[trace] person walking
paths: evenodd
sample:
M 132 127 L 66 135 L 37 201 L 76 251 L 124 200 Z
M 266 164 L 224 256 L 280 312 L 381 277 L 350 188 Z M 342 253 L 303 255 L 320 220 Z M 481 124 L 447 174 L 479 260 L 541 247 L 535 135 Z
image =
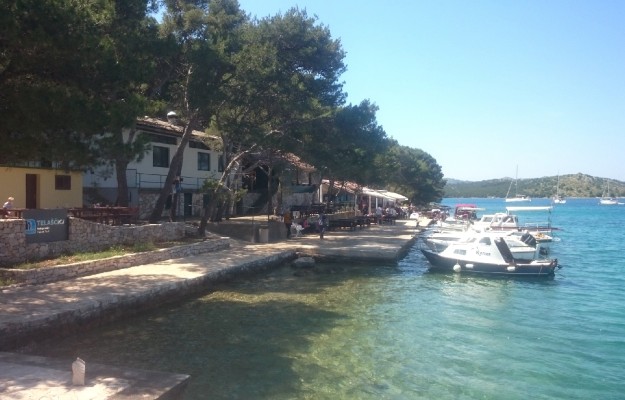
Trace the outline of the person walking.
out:
M 319 213 L 319 218 L 317 224 L 320 237 L 320 239 L 324 239 L 324 234 L 328 224 L 327 216 L 323 213 Z
M 292 218 L 290 210 L 288 210 L 284 213 L 283 217 L 283 221 L 285 225 L 287 234 L 287 239 L 289 239 L 291 238 L 291 234 Z

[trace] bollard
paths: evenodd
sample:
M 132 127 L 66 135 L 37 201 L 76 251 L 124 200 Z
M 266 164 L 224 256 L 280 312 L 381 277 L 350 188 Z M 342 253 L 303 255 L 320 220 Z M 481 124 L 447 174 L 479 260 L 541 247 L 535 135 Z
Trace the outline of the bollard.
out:
M 82 359 L 78 358 L 72 364 L 73 379 L 72 381 L 73 385 L 77 385 L 84 386 L 85 382 L 85 377 L 86 367 L 85 363 Z

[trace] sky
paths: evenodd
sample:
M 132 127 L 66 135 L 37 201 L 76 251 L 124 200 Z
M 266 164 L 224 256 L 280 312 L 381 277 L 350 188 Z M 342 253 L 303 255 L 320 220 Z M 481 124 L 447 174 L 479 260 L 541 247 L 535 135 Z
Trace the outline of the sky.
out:
M 402 145 L 423 150 L 436 159 L 446 178 L 473 181 L 510 177 L 522 179 L 581 173 L 625 182 L 625 1 L 619 0 L 463 0 L 397 0 L 384 2 L 369 0 L 239 0 L 241 8 L 250 15 L 261 18 L 285 12 L 296 6 L 330 30 L 332 37 L 341 41 L 347 70 L 341 77 L 350 104 L 357 104 L 367 98 L 379 107 L 377 120 L 387 134 Z

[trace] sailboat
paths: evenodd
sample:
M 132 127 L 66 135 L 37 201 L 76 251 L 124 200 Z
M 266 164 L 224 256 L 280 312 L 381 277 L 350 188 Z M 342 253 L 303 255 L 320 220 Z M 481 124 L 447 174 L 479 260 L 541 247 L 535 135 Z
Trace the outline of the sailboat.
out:
M 559 174 L 557 178 L 556 194 L 552 199 L 553 203 L 556 204 L 564 204 L 566 203 L 566 199 L 559 194 Z
M 518 185 L 517 181 L 518 175 L 518 165 L 517 167 L 516 175 L 514 181 L 511 181 L 505 200 L 507 202 L 526 202 L 531 201 L 530 197 L 526 195 L 519 195 L 518 192 Z M 515 187 L 515 196 L 513 197 L 509 197 L 510 191 L 512 187 L 513 183 Z
M 617 205 L 618 203 L 617 199 L 613 197 L 610 196 L 609 187 L 609 180 L 606 180 L 607 186 L 606 193 L 605 191 L 603 195 L 600 199 L 599 204 L 602 205 Z

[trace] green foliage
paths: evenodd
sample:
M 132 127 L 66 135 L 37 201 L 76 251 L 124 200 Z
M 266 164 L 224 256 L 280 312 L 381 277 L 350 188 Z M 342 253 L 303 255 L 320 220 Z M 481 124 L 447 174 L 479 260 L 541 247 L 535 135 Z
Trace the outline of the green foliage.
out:
M 388 152 L 382 155 L 376 160 L 378 167 L 386 176 L 386 187 L 390 190 L 404 194 L 413 204 L 425 204 L 432 202 L 440 201 L 443 196 L 443 189 L 445 184 L 441 168 L 433 157 L 422 150 L 399 145 L 394 141 Z
M 351 181 L 365 186 L 383 180 L 378 174 L 378 170 L 373 162 L 377 155 L 385 151 L 389 144 L 386 134 L 382 127 L 378 125 L 376 118 L 377 107 L 366 100 L 357 105 L 350 105 L 338 108 L 332 114 L 316 120 L 311 124 L 300 138 L 301 152 L 303 159 L 320 169 L 325 177 L 338 181 Z
M 444 197 L 505 197 L 513 178 L 497 179 L 473 182 L 448 180 L 445 189 Z M 564 197 L 601 197 L 605 191 L 608 179 L 578 173 L 578 174 L 563 175 L 559 177 L 559 194 Z M 530 179 L 519 179 L 517 182 L 519 194 L 523 194 L 537 198 L 555 196 L 558 183 L 558 176 L 545 177 Z M 611 195 L 617 197 L 625 196 L 625 183 L 617 180 L 609 180 Z
M 332 179 L 355 181 L 365 185 L 391 185 L 403 192 L 408 191 L 415 201 L 428 201 L 441 196 L 442 175 L 434 159 L 420 150 L 400 147 L 390 140 L 376 120 L 377 106 L 366 100 L 357 105 L 344 105 L 346 96 L 340 77 L 346 69 L 341 41 L 333 38 L 329 29 L 297 7 L 268 18 L 250 20 L 235 0 L 7 0 L 0 3 L 0 113 L 0 139 L 4 139 L 0 163 L 39 160 L 64 161 L 66 166 L 116 165 L 119 197 L 125 199 L 125 170 L 129 162 L 143 158 L 148 144 L 144 137 L 135 138 L 133 126 L 137 117 L 168 109 L 177 111 L 186 125 L 153 216 L 159 219 L 170 186 L 182 163 L 182 155 L 193 129 L 209 129 L 221 137 L 226 167 L 219 185 L 211 188 L 215 194 L 223 192 L 234 198 L 241 195 L 227 189 L 229 173 L 240 167 L 243 156 L 253 151 L 268 153 L 294 152 L 318 167 Z M 158 23 L 149 15 L 159 3 L 163 6 L 162 22 Z M 130 139 L 125 140 L 121 130 L 130 128 Z
M 101 154 L 91 152 L 96 135 L 130 126 L 146 105 L 142 97 L 142 83 L 151 71 L 149 51 L 150 35 L 156 35 L 155 25 L 146 16 L 149 4 L 148 0 L 107 1 L 48 0 L 3 1 L 0 10 L 6 29 L 0 39 L 0 109 L 4 117 L 0 121 L 0 137 L 10 139 L 3 141 L 2 163 L 37 160 L 60 161 L 76 166 L 93 165 Z

